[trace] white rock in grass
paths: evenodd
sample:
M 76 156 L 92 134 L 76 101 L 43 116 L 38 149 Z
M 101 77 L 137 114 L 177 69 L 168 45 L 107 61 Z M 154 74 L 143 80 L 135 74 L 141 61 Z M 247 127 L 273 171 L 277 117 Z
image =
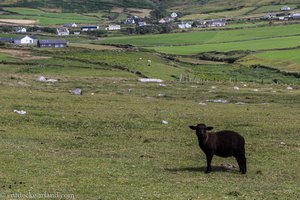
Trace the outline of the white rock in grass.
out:
M 159 86 L 164 87 L 166 87 L 166 84 L 159 84 Z
M 236 90 L 240 90 L 240 88 L 236 86 L 232 89 Z
M 212 86 L 211 89 L 216 89 L 216 86 Z
M 161 123 L 167 125 L 168 123 L 168 121 L 162 120 Z
M 72 94 L 78 95 L 82 95 L 82 89 L 78 88 L 75 89 L 70 91 Z
M 160 83 L 164 81 L 160 79 L 148 78 L 139 78 L 139 81 L 142 82 L 156 82 Z
M 43 76 L 39 76 L 37 79 L 37 81 L 42 82 L 46 82 L 46 78 Z
M 46 82 L 49 82 L 54 83 L 59 81 L 56 79 L 47 79 Z
M 208 104 L 201 102 L 198 104 L 204 106 Z
M 287 90 L 293 90 L 293 88 L 289 86 L 288 85 Z
M 256 92 L 258 92 L 258 89 L 251 89 L 251 91 Z
M 23 110 L 14 110 L 14 112 L 20 115 L 25 115 L 27 112 Z
M 280 145 L 285 145 L 287 143 L 281 142 L 280 141 Z

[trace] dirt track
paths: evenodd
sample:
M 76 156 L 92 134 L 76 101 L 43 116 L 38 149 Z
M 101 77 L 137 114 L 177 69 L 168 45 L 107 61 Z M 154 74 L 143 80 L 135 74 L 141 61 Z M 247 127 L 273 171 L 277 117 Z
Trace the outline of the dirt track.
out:
M 37 21 L 35 20 L 31 20 L 15 19 L 0 19 L 0 24 L 4 24 L 8 25 L 6 24 L 21 25 L 33 25 L 37 23 Z

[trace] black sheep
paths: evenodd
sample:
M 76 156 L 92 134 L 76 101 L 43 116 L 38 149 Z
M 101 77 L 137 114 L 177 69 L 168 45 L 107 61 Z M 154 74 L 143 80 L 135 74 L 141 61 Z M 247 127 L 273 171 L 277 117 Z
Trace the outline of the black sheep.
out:
M 206 155 L 207 162 L 207 166 L 206 173 L 211 173 L 211 161 L 214 155 L 222 157 L 227 157 L 234 156 L 238 163 L 240 171 L 245 174 L 247 170 L 246 166 L 245 147 L 245 140 L 240 134 L 233 131 L 225 130 L 214 133 L 206 132 L 213 129 L 213 127 L 208 127 L 204 124 L 199 124 L 196 126 L 190 126 L 191 130 L 196 130 L 196 134 L 198 138 L 198 142 L 200 147 Z

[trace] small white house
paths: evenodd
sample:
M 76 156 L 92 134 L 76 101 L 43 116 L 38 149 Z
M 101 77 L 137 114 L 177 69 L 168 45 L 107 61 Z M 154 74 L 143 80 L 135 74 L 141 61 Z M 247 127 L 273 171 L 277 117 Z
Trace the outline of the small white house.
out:
M 300 19 L 300 13 L 295 13 L 291 15 L 291 18 L 294 19 Z
M 148 24 L 146 22 L 142 21 L 137 23 L 139 24 L 138 25 L 141 27 L 142 26 L 146 26 Z
M 77 24 L 75 23 L 68 23 L 70 24 L 65 24 L 62 26 L 67 27 L 71 27 L 76 28 L 77 26 Z
M 287 6 L 283 6 L 281 9 L 281 11 L 290 11 L 291 9 L 291 8 Z
M 178 14 L 174 12 L 171 14 L 171 18 L 177 18 L 178 16 Z
M 94 31 L 99 30 L 99 26 L 95 25 L 88 25 L 90 26 L 85 26 L 81 27 L 81 31 Z
M 221 19 L 216 19 L 218 20 L 210 20 L 206 22 L 206 25 L 209 27 L 221 27 L 226 25 L 226 21 Z
M 162 19 L 159 20 L 159 23 L 162 24 L 166 23 L 166 20 L 162 18 Z
M 17 27 L 16 30 L 17 33 L 26 33 L 27 31 L 27 29 L 23 27 Z
M 69 35 L 69 31 L 68 28 L 64 27 L 59 27 L 61 28 L 57 28 L 57 35 L 61 36 L 65 36 Z
M 18 37 L 20 38 L 16 38 L 15 37 L 14 44 L 19 45 L 35 45 L 37 44 L 37 40 L 34 36 L 30 36 L 26 35 L 27 36 Z
M 190 22 L 180 22 L 182 23 L 178 24 L 178 27 L 181 29 L 187 29 L 192 28 L 192 23 Z
M 109 31 L 118 30 L 122 29 L 121 28 L 121 26 L 119 25 L 109 25 L 108 28 Z

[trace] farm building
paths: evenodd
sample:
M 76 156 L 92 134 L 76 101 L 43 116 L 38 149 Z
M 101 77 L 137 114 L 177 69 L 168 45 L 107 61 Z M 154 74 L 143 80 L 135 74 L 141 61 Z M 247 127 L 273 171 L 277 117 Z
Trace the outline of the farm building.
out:
M 168 18 L 163 18 L 159 20 L 159 23 L 162 24 L 169 23 L 174 21 L 174 19 L 172 18 L 166 17 Z
M 0 42 L 7 43 L 13 43 L 14 42 L 14 38 L 4 38 L 0 37 Z
M 119 25 L 109 25 L 108 28 L 109 31 L 116 30 L 120 30 L 121 28 L 121 26 Z
M 35 36 L 30 36 L 26 35 L 26 36 L 19 37 L 14 39 L 14 44 L 19 45 L 36 45 L 37 43 L 37 38 L 36 40 Z
M 178 14 L 174 12 L 171 14 L 171 18 L 177 18 Z
M 142 21 L 141 21 L 137 23 L 139 24 L 138 25 L 141 27 L 142 26 L 146 26 L 147 25 L 146 22 Z
M 85 26 L 81 27 L 81 30 L 84 31 L 95 31 L 99 29 L 99 26 L 95 25 L 88 25 L 90 26 Z
M 65 36 L 69 35 L 69 31 L 68 28 L 64 27 L 61 27 L 56 29 L 57 33 L 57 35 L 61 36 Z
M 284 11 L 290 11 L 291 9 L 291 8 L 287 6 L 284 6 L 279 10 Z
M 292 14 L 291 17 L 293 19 L 300 19 L 300 13 L 294 13 L 296 14 Z
M 38 40 L 37 45 L 40 48 L 65 48 L 67 46 L 67 42 L 64 40 L 53 40 L 47 39 L 45 40 Z
M 220 19 L 216 20 L 210 20 L 206 22 L 206 25 L 209 27 L 221 27 L 226 25 L 226 21 L 225 20 L 221 20 Z
M 192 28 L 192 23 L 190 22 L 180 22 L 182 23 L 178 24 L 178 27 L 181 29 L 185 29 Z
M 134 18 L 127 18 L 124 22 L 125 25 L 135 24 L 136 22 Z
M 16 30 L 17 33 L 26 33 L 27 31 L 27 29 L 23 27 L 17 27 Z
M 65 24 L 62 26 L 67 27 L 71 27 L 76 28 L 77 26 L 77 24 L 75 23 L 68 23 L 70 24 Z

